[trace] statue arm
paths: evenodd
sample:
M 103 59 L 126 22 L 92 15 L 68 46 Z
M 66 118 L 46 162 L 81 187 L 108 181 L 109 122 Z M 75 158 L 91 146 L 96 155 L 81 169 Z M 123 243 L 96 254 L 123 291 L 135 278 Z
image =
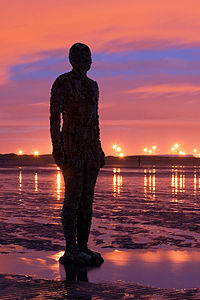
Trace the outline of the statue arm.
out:
M 99 117 L 97 114 L 97 123 L 98 131 L 99 143 L 99 147 L 101 152 L 100 155 L 100 167 L 103 167 L 105 164 L 105 155 L 101 145 L 100 136 L 99 120 Z
M 99 118 L 98 109 L 99 92 L 98 84 L 97 86 L 97 126 L 98 134 L 97 132 L 98 136 L 99 146 L 101 152 L 100 157 L 100 167 L 103 167 L 105 164 L 105 155 L 101 145 L 100 134 Z
M 53 85 L 51 90 L 50 105 L 50 131 L 53 149 L 53 150 L 52 154 L 58 166 L 62 168 L 63 167 L 64 155 L 62 143 L 61 130 L 61 123 L 62 103 L 62 98 L 58 80 L 56 80 Z

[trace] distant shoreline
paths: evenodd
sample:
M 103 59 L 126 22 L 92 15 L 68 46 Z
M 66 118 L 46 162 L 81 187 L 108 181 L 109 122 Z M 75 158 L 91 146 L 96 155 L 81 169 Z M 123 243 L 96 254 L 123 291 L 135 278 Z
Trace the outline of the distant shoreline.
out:
M 106 163 L 105 167 L 114 167 L 118 168 L 123 167 L 129 168 L 134 167 L 148 167 L 159 166 L 157 167 L 166 166 L 200 166 L 200 159 L 192 156 L 176 156 L 160 155 L 162 156 L 156 155 L 135 155 L 131 156 L 126 156 L 122 158 L 113 156 L 106 156 Z M 40 156 L 28 155 L 19 155 L 12 153 L 8 154 L 0 154 L 0 167 L 23 166 L 42 166 L 55 164 L 53 157 L 49 154 L 39 155 Z

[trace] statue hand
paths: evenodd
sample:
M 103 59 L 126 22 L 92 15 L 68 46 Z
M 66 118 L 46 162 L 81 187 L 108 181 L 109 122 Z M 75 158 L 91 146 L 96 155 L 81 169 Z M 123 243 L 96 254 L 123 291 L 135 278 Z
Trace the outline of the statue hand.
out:
M 53 154 L 52 152 L 55 162 L 60 169 L 63 169 L 64 167 L 64 154 L 62 150 L 55 151 L 54 149 Z

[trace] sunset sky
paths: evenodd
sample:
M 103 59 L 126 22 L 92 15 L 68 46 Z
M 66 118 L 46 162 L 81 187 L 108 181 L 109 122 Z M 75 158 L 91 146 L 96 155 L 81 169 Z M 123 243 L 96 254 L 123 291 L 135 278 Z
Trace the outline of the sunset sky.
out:
M 114 154 L 111 145 L 115 143 L 121 146 L 124 154 L 143 154 L 143 147 L 150 147 L 156 145 L 159 153 L 169 153 L 173 143 L 179 143 L 184 151 L 191 154 L 194 148 L 200 149 L 200 0 L 103 0 L 99 1 L 67 0 L 8 0 L 1 3 L 0 61 L 1 65 L 0 74 L 0 153 L 17 152 L 20 148 L 26 153 L 31 153 L 36 149 L 41 153 L 51 153 L 51 144 L 49 130 L 49 98 L 51 85 L 57 76 L 71 69 L 67 59 L 69 47 L 76 42 L 80 42 L 88 44 L 92 51 L 93 65 L 87 75 L 98 82 L 100 91 L 99 108 L 102 144 L 106 154 Z

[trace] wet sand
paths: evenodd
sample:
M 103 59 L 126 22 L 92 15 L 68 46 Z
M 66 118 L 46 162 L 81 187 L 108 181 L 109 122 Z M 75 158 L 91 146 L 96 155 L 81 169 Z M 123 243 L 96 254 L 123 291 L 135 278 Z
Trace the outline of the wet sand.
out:
M 200 299 L 199 293 L 200 281 L 200 233 L 200 172 L 198 168 L 173 167 L 172 169 L 110 169 L 102 170 L 99 176 L 96 188 L 90 243 L 91 248 L 101 252 L 106 260 L 100 268 L 86 270 L 69 268 L 65 270 L 58 262 L 58 258 L 64 249 L 64 243 L 60 219 L 64 189 L 62 175 L 54 168 L 26 168 L 0 169 L 1 188 L 0 205 L 1 212 L 0 221 L 1 234 L 0 239 L 0 251 L 1 295 L 2 299 L 13 299 L 12 295 L 21 295 L 22 299 L 26 293 L 30 293 L 30 298 L 37 299 L 38 295 L 43 299 L 50 297 L 57 299 L 62 298 L 63 293 L 72 293 L 70 297 L 79 297 L 85 295 L 94 299 L 142 299 L 174 299 Z M 70 281 L 74 281 L 72 290 Z
M 89 299 L 93 300 L 104 299 L 172 299 L 200 299 L 200 293 L 198 289 L 183 290 L 167 289 L 161 289 L 134 284 L 119 281 L 115 282 L 92 283 L 84 282 L 56 281 L 52 281 L 40 279 L 35 279 L 29 276 L 11 275 L 0 275 L 1 287 L 1 299 Z

